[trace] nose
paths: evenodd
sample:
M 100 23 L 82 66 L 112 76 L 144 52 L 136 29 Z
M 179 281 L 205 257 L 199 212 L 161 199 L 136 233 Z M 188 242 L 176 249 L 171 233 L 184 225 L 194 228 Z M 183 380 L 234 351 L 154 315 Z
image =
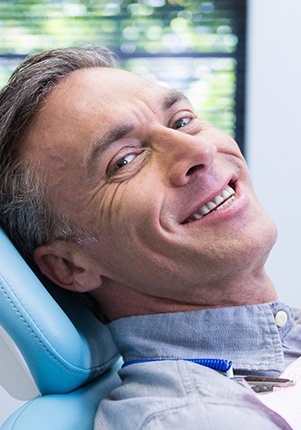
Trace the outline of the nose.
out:
M 208 170 L 215 160 L 217 148 L 215 144 L 211 140 L 205 139 L 199 136 L 193 136 L 173 130 L 169 129 L 163 141 L 161 136 L 161 142 L 160 161 L 164 164 L 163 168 L 170 185 L 180 187 L 178 186 L 183 186 L 192 181 L 198 176 L 203 174 L 208 171 Z

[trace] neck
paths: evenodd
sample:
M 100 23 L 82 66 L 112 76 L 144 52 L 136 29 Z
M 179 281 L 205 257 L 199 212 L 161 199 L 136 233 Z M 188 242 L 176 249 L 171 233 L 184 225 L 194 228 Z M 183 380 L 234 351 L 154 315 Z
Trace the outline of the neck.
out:
M 263 270 L 256 274 L 249 274 L 243 277 L 241 276 L 233 277 L 229 280 L 225 279 L 218 284 L 202 286 L 190 297 L 184 287 L 182 296 L 184 299 L 180 301 L 174 299 L 143 294 L 122 284 L 116 283 L 108 279 L 104 280 L 102 286 L 97 289 L 92 291 L 91 294 L 98 304 L 102 312 L 109 321 L 131 316 L 152 314 L 180 312 L 237 306 L 254 305 L 271 302 L 277 300 L 277 295 L 273 284 L 270 279 Z

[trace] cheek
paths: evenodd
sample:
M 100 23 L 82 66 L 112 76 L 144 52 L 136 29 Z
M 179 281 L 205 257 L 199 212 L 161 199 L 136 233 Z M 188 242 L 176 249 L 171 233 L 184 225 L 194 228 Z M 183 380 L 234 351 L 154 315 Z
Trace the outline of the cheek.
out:
M 132 180 L 126 183 L 111 184 L 93 194 L 87 203 L 85 212 L 89 214 L 89 224 L 97 228 L 97 233 L 109 238 L 112 241 L 129 241 L 138 231 L 142 232 L 147 229 L 150 224 L 155 224 L 160 205 L 155 197 L 153 192 L 150 187 L 145 187 L 142 183 L 138 184 Z

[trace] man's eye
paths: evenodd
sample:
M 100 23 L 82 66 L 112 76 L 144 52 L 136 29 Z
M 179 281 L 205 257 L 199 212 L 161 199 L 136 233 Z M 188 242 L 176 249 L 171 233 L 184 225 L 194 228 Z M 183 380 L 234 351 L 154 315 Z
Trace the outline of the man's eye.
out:
M 112 165 L 110 169 L 111 173 L 115 172 L 120 169 L 126 165 L 130 163 L 136 158 L 137 154 L 130 153 L 132 154 L 128 154 L 123 157 L 119 159 L 114 163 Z
M 175 123 L 173 126 L 174 129 L 177 130 L 187 125 L 191 120 L 192 119 L 188 117 L 184 117 L 177 121 Z

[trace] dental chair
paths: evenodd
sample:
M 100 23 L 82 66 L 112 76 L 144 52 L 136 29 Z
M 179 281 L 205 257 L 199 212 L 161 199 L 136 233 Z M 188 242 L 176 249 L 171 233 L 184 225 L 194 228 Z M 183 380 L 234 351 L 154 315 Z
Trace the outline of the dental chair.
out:
M 118 352 L 107 327 L 96 318 L 74 295 L 55 286 L 44 278 L 36 275 L 21 256 L 1 228 L 0 231 L 0 383 L 12 397 L 28 401 L 7 419 L 0 430 L 92 430 L 95 414 L 100 400 L 109 394 L 112 389 L 121 383 L 117 373 L 121 364 Z

